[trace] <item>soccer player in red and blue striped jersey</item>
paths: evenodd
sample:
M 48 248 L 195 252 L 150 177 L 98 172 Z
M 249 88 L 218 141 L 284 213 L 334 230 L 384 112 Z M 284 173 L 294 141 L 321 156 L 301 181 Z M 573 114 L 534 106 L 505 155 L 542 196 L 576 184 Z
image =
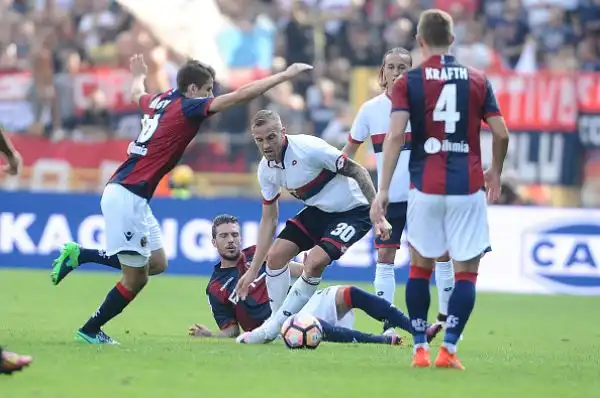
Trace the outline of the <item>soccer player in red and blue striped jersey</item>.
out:
M 474 307 L 476 282 L 480 258 L 490 247 L 485 188 L 487 184 L 487 199 L 491 202 L 498 199 L 500 190 L 500 177 L 508 146 L 508 131 L 499 110 L 491 84 L 482 72 L 459 64 L 448 51 L 454 40 L 452 17 L 440 10 L 429 10 L 422 13 L 417 30 L 417 38 L 424 60 L 420 66 L 407 72 L 393 84 L 391 126 L 384 143 L 384 156 L 379 193 L 371 209 L 371 217 L 378 234 L 387 234 L 387 221 L 384 214 L 388 201 L 391 177 L 404 143 L 404 131 L 409 120 L 412 127 L 412 150 L 409 166 L 411 185 L 408 201 L 407 221 L 408 227 L 407 236 L 411 249 L 411 267 L 406 289 L 406 301 L 414 332 L 415 352 L 412 367 L 430 367 L 429 350 L 425 335 L 427 315 L 430 303 L 429 282 L 436 257 L 448 252 L 455 265 L 455 287 L 449 302 L 444 342 L 435 362 L 436 367 L 464 369 L 456 355 L 456 345 Z M 482 167 L 480 143 L 480 132 L 482 120 L 487 122 L 494 134 L 492 167 L 484 173 Z
M 250 100 L 312 68 L 306 64 L 293 64 L 284 71 L 246 85 L 233 92 L 214 97 L 213 92 L 215 73 L 212 67 L 191 59 L 179 69 L 177 76 L 177 88 L 153 95 L 145 92 L 145 82 L 147 67 L 141 55 L 134 55 L 131 60 L 132 83 L 131 99 L 140 109 L 142 114 L 140 135 L 129 146 L 127 158 L 110 179 L 102 194 L 101 207 L 105 222 L 106 252 L 81 248 L 75 242 L 67 243 L 54 263 L 51 279 L 55 285 L 82 263 L 94 262 L 122 270 L 122 278 L 108 294 L 99 308 L 76 333 L 76 340 L 93 344 L 116 344 L 114 340 L 103 332 L 102 327 L 112 319 L 121 313 L 145 286 L 149 276 L 161 273 L 166 269 L 167 261 L 163 248 L 160 227 L 151 210 L 149 203 L 159 182 L 180 160 L 186 147 L 195 136 L 201 125 L 209 116 Z
M 259 276 L 252 283 L 245 298 L 240 300 L 234 289 L 239 279 L 247 272 L 255 254 L 256 246 L 251 246 L 241 250 L 240 226 L 235 216 L 223 214 L 216 217 L 213 222 L 213 244 L 219 253 L 220 261 L 215 267 L 206 290 L 212 314 L 220 332 L 214 333 L 203 325 L 195 324 L 189 329 L 190 335 L 198 337 L 240 337 L 240 342 L 244 342 L 241 330 L 252 331 L 264 323 L 272 314 L 272 304 L 268 294 L 264 276 L 264 263 Z M 374 319 L 411 332 L 410 321 L 406 315 L 385 300 L 354 286 L 331 286 L 317 292 L 300 311 L 316 317 L 323 327 L 324 341 L 337 342 L 350 342 L 400 345 L 402 339 L 395 335 L 374 335 L 354 330 L 355 308 L 362 310 Z M 303 268 L 302 264 L 291 261 L 289 265 L 291 274 L 296 278 L 302 274 Z M 438 325 L 431 325 L 427 331 L 427 340 L 433 339 L 442 327 Z

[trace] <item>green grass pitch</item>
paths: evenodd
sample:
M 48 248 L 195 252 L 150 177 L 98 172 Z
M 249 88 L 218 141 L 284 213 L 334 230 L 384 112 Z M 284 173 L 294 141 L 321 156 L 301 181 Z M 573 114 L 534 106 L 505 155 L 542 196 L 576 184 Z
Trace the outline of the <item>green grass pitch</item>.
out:
M 107 326 L 106 330 L 121 346 L 92 346 L 72 341 L 74 332 L 95 309 L 118 277 L 116 273 L 73 272 L 58 288 L 51 285 L 48 272 L 4 270 L 0 271 L 0 343 L 18 352 L 32 354 L 35 360 L 30 368 L 11 377 L 0 377 L 0 396 L 4 398 L 137 397 L 361 397 L 501 397 L 505 398 L 600 397 L 600 334 L 599 299 L 582 297 L 478 294 L 476 308 L 458 350 L 466 371 L 409 368 L 412 349 L 387 346 L 323 344 L 315 351 L 289 351 L 280 341 L 264 346 L 238 346 L 233 340 L 193 339 L 187 336 L 188 325 L 197 322 L 214 327 L 204 292 L 206 278 L 163 276 L 153 277 L 146 289 L 123 314 Z M 364 331 L 379 332 L 379 325 L 360 313 L 356 326 Z M 399 288 L 396 294 L 398 307 L 404 308 L 403 291 Z M 437 340 L 433 346 L 433 358 L 439 345 Z M 432 302 L 438 301 L 432 290 Z

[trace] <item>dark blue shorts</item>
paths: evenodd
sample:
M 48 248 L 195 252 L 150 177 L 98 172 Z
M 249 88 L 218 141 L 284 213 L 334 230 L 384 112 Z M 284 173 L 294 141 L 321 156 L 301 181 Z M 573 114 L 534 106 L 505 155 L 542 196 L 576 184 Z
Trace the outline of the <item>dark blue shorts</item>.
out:
M 389 203 L 387 208 L 386 217 L 392 226 L 392 231 L 390 239 L 384 241 L 377 236 L 375 240 L 375 246 L 377 249 L 382 248 L 400 248 L 401 237 L 406 225 L 407 202 L 396 202 L 394 203 Z
M 277 237 L 292 242 L 299 246 L 300 252 L 308 250 L 317 245 L 321 247 L 329 256 L 331 260 L 337 260 L 345 253 L 347 249 L 357 242 L 368 233 L 372 226 L 369 215 L 370 207 L 362 206 L 344 212 L 330 213 L 308 205 L 292 218 L 287 221 L 285 227 Z

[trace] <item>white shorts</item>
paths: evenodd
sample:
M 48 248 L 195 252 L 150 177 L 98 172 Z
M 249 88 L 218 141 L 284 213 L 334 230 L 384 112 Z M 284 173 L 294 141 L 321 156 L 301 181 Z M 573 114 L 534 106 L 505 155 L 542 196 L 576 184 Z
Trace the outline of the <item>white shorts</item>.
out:
M 423 193 L 415 189 L 411 189 L 409 193 L 407 216 L 407 239 L 410 245 L 425 258 L 434 258 L 442 256 L 447 250 L 451 258 L 460 261 L 466 261 L 481 255 L 489 248 L 490 244 L 486 198 L 485 193 L 481 191 L 468 195 L 436 195 Z
M 106 254 L 110 256 L 123 252 L 123 257 L 131 259 L 131 254 L 137 254 L 144 257 L 146 261 L 122 261 L 125 265 L 134 266 L 144 266 L 150 256 L 151 252 L 163 247 L 160 227 L 149 206 L 147 200 L 135 194 L 118 184 L 110 183 L 105 188 L 101 200 L 101 208 L 105 220 Z
M 336 302 L 336 297 L 337 291 L 343 286 L 331 286 L 318 291 L 312 296 L 308 302 L 299 312 L 299 314 L 309 314 L 317 318 L 322 319 L 333 325 L 350 329 L 354 329 L 354 321 L 355 317 L 353 309 L 351 310 L 340 319 L 338 316 Z

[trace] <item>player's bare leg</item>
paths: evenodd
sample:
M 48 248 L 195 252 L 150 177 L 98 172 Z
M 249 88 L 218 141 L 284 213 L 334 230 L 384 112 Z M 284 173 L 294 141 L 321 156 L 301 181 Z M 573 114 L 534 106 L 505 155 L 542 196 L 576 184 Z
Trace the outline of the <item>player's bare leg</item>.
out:
M 442 368 L 452 368 L 461 370 L 465 369 L 459 360 L 456 354 L 457 348 L 457 344 L 474 307 L 475 303 L 476 292 L 475 287 L 481 255 L 467 261 L 454 261 L 456 283 L 454 291 L 450 299 L 449 306 L 449 310 L 443 344 L 435 361 L 435 366 Z
M 435 265 L 435 258 L 427 258 L 422 256 L 412 245 L 410 249 L 411 266 L 405 292 L 407 309 L 408 310 L 413 330 L 414 348 L 414 355 L 411 367 L 429 367 L 431 363 L 429 353 L 429 347 L 426 334 L 428 325 L 427 320 L 427 316 L 430 304 L 430 294 L 429 283 L 433 269 Z
M 159 275 L 165 272 L 168 266 L 168 262 L 166 254 L 163 248 L 152 251 L 151 254 L 148 265 L 148 272 L 149 276 Z
M 275 314 L 281 306 L 287 295 L 289 289 L 291 278 L 288 264 L 290 260 L 297 256 L 300 250 L 297 244 L 285 239 L 276 239 L 270 249 L 267 256 L 266 277 L 266 283 L 271 305 L 272 314 Z
M 331 263 L 331 259 L 324 249 L 319 246 L 315 246 L 309 252 L 304 262 L 304 271 L 300 278 L 296 280 L 278 311 L 266 322 L 260 327 L 249 333 L 244 333 L 236 340 L 241 343 L 256 344 L 266 343 L 275 339 L 278 335 L 281 327 L 286 319 L 290 316 L 299 312 L 309 300 L 317 289 L 320 283 L 322 274 L 327 265 Z
M 149 260 L 141 255 L 126 254 L 124 255 L 120 254 L 122 278 L 108 294 L 105 300 L 98 309 L 82 327 L 78 331 L 76 335 L 76 340 L 93 344 L 119 344 L 103 332 L 102 327 L 112 319 L 122 312 L 127 305 L 131 302 L 144 287 L 147 283 L 148 279 L 148 265 L 142 265 Z M 126 265 L 122 262 L 129 262 L 131 266 Z

